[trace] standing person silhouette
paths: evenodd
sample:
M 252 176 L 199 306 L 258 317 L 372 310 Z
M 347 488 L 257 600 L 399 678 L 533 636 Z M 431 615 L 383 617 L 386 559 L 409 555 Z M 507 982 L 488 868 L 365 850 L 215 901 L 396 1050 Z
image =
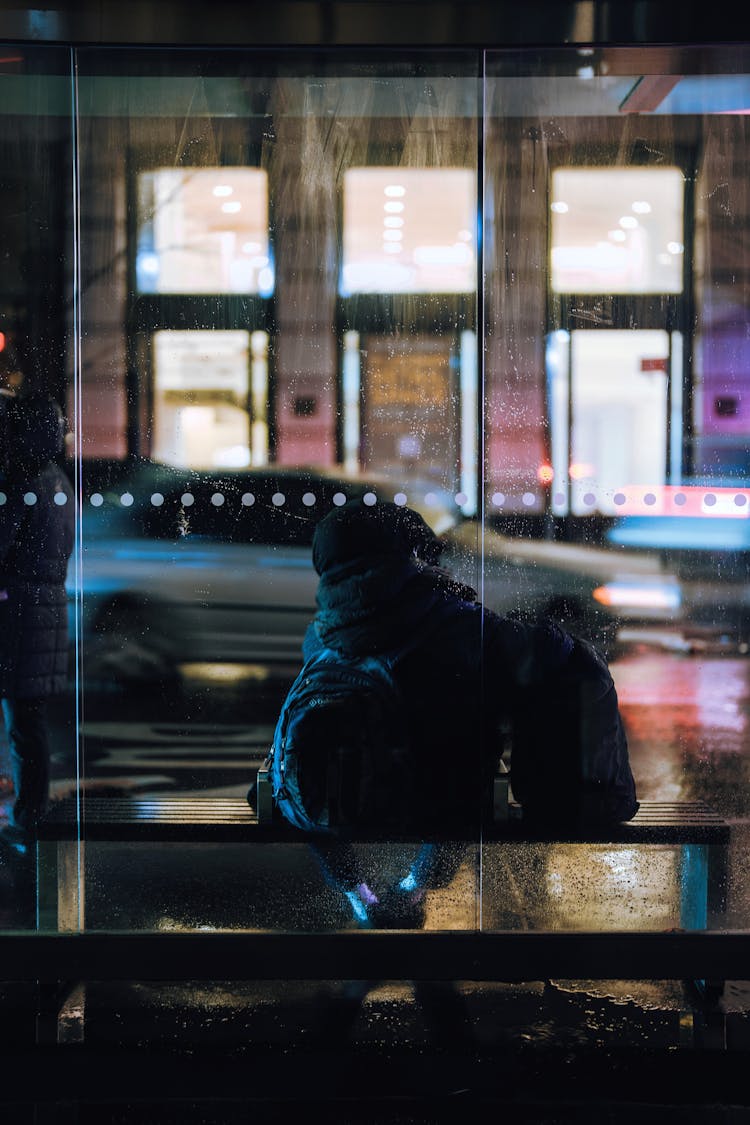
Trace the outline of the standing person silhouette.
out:
M 8 824 L 0 832 L 2 842 L 22 852 L 34 837 L 37 824 L 46 811 L 49 799 L 50 748 L 47 718 L 47 699 L 65 690 L 68 680 L 68 639 L 66 581 L 68 562 L 73 550 L 75 526 L 74 495 L 66 475 L 57 462 L 64 448 L 65 423 L 60 406 L 49 397 L 34 394 L 6 399 L 0 427 L 0 469 L 2 473 L 0 516 L 0 694 L 10 753 L 14 798 Z
M 6 750 L 5 746 L 0 746 L 0 802 L 14 795 L 14 787 L 10 772 L 9 761 L 6 756 Z M 4 385 L 0 389 L 0 449 L 2 445 L 2 437 L 6 412 L 15 396 L 14 390 Z M 0 456 L 0 490 L 5 484 L 5 475 L 1 466 L 1 454 Z M 0 374 L 5 374 L 3 369 L 4 365 L 0 364 Z M 0 599 L 2 599 L 4 592 L 0 590 Z M 4 357 L 0 353 L 0 361 Z

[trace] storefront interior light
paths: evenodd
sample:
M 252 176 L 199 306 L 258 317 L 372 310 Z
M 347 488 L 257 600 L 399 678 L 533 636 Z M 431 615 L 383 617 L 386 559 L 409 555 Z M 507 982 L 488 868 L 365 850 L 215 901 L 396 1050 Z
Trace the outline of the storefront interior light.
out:
M 148 274 L 158 274 L 159 268 L 159 261 L 157 255 L 150 253 L 142 253 L 138 255 L 137 264 L 138 270 Z
M 274 287 L 274 272 L 268 265 L 260 270 L 258 277 L 258 291 L 260 296 L 265 297 L 272 295 Z
M 415 262 L 419 264 L 440 265 L 456 265 L 464 264 L 470 256 L 469 248 L 464 244 L 459 243 L 452 246 L 419 246 L 415 248 L 413 257 Z

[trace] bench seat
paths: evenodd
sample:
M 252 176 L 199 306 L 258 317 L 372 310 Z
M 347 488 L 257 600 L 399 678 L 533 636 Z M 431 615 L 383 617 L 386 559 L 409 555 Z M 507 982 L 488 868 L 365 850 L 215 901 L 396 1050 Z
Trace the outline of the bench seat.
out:
M 81 880 L 81 849 L 89 842 L 145 843 L 304 844 L 308 837 L 282 821 L 259 823 L 257 815 L 244 798 L 168 795 L 149 797 L 88 797 L 79 802 L 72 798 L 56 803 L 39 829 L 37 847 L 37 898 L 39 927 L 45 930 L 79 930 L 85 928 L 85 880 Z M 622 845 L 663 845 L 680 847 L 681 927 L 694 930 L 705 929 L 708 913 L 722 913 L 726 907 L 727 862 L 730 835 L 729 824 L 701 802 L 669 802 L 643 801 L 637 815 L 630 821 L 595 830 L 544 833 L 543 829 L 525 824 L 519 806 L 511 805 L 508 817 L 483 826 L 481 836 L 460 835 L 468 843 L 487 843 L 507 841 Z M 436 838 L 423 836 L 400 836 L 367 831 L 350 836 L 354 840 L 398 842 Z M 458 838 L 448 830 L 438 838 L 448 841 Z
M 77 802 L 73 797 L 55 803 L 39 830 L 39 841 L 73 841 L 78 840 L 130 842 L 273 842 L 286 843 L 305 842 L 304 834 L 283 822 L 260 823 L 255 811 L 243 797 L 189 797 L 170 794 L 151 797 L 89 797 Z M 633 820 L 604 828 L 557 830 L 548 833 L 538 826 L 531 828 L 524 822 L 519 805 L 511 806 L 511 814 L 507 819 L 483 824 L 481 840 L 510 840 L 639 844 L 657 843 L 678 844 L 688 843 L 726 845 L 729 841 L 729 827 L 726 821 L 701 801 L 643 801 Z M 404 835 L 366 830 L 351 834 L 351 838 L 372 841 L 380 839 L 393 841 L 430 838 L 420 835 Z M 453 839 L 448 825 L 440 839 Z
M 686 979 L 703 994 L 720 995 L 725 978 L 741 975 L 740 965 L 747 965 L 747 936 L 706 933 L 708 912 L 725 910 L 730 825 L 703 803 L 644 801 L 633 820 L 596 830 L 545 833 L 524 823 L 520 807 L 511 804 L 503 818 L 483 826 L 481 837 L 458 836 L 468 843 L 536 842 L 620 845 L 662 845 L 679 847 L 680 932 L 676 933 L 515 933 L 402 931 L 299 933 L 236 931 L 205 933 L 117 933 L 85 932 L 85 879 L 81 878 L 85 845 L 97 842 L 145 844 L 306 844 L 307 836 L 276 819 L 262 823 L 244 798 L 166 794 L 150 797 L 86 797 L 56 802 L 40 828 L 36 846 L 38 933 L 0 936 L 0 958 L 7 979 L 36 979 L 39 987 L 38 1041 L 56 1040 L 60 1007 L 72 981 L 113 980 L 273 979 L 288 976 L 292 964 L 298 979 L 361 979 L 536 980 L 554 977 L 616 979 Z M 363 841 L 394 840 L 394 835 L 363 832 L 354 837 Z M 447 830 L 439 839 L 457 839 Z

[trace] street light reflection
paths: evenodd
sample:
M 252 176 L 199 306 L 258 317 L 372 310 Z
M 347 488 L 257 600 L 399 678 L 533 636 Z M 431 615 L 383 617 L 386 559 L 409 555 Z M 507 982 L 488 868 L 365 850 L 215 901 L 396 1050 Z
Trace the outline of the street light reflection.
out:
M 268 666 L 264 664 L 205 662 L 181 663 L 179 668 L 183 681 L 190 681 L 238 685 L 249 681 L 254 683 L 263 682 L 269 679 L 270 673 Z
M 607 846 L 552 845 L 547 859 L 545 883 L 553 918 L 555 928 L 589 930 L 637 930 L 678 926 L 680 922 L 680 882 L 679 848 L 654 846 L 612 848 Z
M 626 931 L 679 928 L 688 893 L 683 886 L 683 859 L 680 847 L 671 845 L 625 845 L 541 842 L 521 845 L 506 843 L 485 845 L 482 851 L 482 929 L 510 929 L 619 932 Z

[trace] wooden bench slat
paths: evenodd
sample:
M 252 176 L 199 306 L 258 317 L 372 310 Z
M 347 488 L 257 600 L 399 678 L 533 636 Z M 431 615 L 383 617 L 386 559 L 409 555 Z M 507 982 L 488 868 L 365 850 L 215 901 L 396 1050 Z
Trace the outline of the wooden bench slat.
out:
M 53 805 L 39 832 L 40 840 L 71 840 L 79 837 L 100 841 L 163 840 L 251 842 L 305 843 L 306 836 L 284 823 L 259 824 L 255 812 L 242 797 L 186 797 L 171 794 L 157 797 L 97 797 L 68 798 Z M 730 836 L 728 823 L 702 802 L 676 802 L 644 801 L 633 820 L 604 829 L 547 831 L 542 827 L 530 827 L 517 815 L 507 821 L 484 825 L 475 835 L 465 832 L 452 836 L 449 824 L 444 833 L 389 833 L 362 830 L 352 834 L 351 839 L 394 842 L 423 839 L 464 839 L 476 842 L 514 840 L 601 843 L 726 843 Z

